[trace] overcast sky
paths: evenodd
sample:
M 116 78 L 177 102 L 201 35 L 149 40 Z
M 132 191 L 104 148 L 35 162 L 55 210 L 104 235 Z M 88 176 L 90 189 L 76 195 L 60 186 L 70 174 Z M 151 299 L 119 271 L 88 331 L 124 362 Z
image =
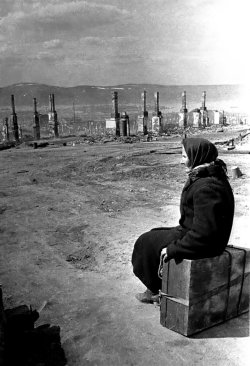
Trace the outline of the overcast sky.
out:
M 21 82 L 39 82 L 53 85 L 70 86 L 86 84 L 95 85 L 115 85 L 121 83 L 153 83 L 173 85 L 178 84 L 235 84 L 244 83 L 249 67 L 249 59 L 246 54 L 246 50 L 249 46 L 249 14 L 247 10 L 249 0 L 74 0 L 0 0 L 0 87 Z

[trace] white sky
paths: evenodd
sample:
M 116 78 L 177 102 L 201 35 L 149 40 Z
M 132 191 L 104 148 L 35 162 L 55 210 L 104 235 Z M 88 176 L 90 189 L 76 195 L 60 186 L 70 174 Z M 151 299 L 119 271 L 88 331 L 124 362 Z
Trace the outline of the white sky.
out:
M 0 87 L 18 82 L 39 82 L 53 85 L 70 86 L 85 84 L 96 85 L 113 85 L 121 83 L 129 83 L 188 84 L 240 84 L 249 82 L 249 56 L 247 51 L 249 47 L 249 0 L 81 0 L 0 0 Z

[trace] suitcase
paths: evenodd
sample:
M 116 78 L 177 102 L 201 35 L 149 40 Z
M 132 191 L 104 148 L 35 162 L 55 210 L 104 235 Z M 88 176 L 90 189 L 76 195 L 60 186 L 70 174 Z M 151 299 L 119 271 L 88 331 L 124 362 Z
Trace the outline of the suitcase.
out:
M 173 259 L 163 265 L 162 288 L 160 292 L 160 323 L 167 328 L 187 336 L 194 334 L 215 325 L 248 311 L 249 307 L 250 269 L 250 250 L 245 248 L 227 246 L 223 254 L 217 257 L 193 260 L 185 259 L 177 265 Z

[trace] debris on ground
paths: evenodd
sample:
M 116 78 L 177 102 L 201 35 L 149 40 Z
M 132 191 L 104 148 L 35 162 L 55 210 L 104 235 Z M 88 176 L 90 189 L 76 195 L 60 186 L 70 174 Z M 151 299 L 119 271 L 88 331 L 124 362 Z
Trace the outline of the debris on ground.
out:
M 238 178 L 242 176 L 243 175 L 241 171 L 238 166 L 235 166 L 231 168 L 232 172 L 232 178 Z

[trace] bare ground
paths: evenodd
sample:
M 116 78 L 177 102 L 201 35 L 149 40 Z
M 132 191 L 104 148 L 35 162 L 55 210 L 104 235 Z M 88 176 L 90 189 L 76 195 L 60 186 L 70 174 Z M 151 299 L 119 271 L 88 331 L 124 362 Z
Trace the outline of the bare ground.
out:
M 144 290 L 143 285 L 133 276 L 130 260 L 135 240 L 142 233 L 154 227 L 177 225 L 179 216 L 179 197 L 186 178 L 183 167 L 179 163 L 180 157 L 177 153 L 181 138 L 178 136 L 160 141 L 128 144 L 116 143 L 85 143 L 67 146 L 56 145 L 34 150 L 30 146 L 1 151 L 0 156 L 1 164 L 0 199 L 1 265 L 0 270 L 5 306 L 10 307 L 25 303 L 37 308 L 44 300 L 49 301 L 38 321 L 60 325 L 63 346 L 69 365 L 232 365 L 247 365 L 247 343 L 249 346 L 249 319 L 247 314 L 187 339 L 161 326 L 159 319 L 159 307 L 139 303 L 134 297 L 135 293 Z M 232 167 L 238 165 L 244 174 L 240 179 L 230 179 L 235 194 L 236 204 L 235 219 L 230 244 L 250 248 L 249 207 L 250 155 L 240 153 L 244 150 L 249 151 L 249 145 L 243 143 L 231 152 L 221 149 L 221 156 L 227 164 L 230 177 Z M 221 140 L 239 135 L 233 129 L 219 136 Z M 209 134 L 212 141 L 218 140 L 218 134 Z

